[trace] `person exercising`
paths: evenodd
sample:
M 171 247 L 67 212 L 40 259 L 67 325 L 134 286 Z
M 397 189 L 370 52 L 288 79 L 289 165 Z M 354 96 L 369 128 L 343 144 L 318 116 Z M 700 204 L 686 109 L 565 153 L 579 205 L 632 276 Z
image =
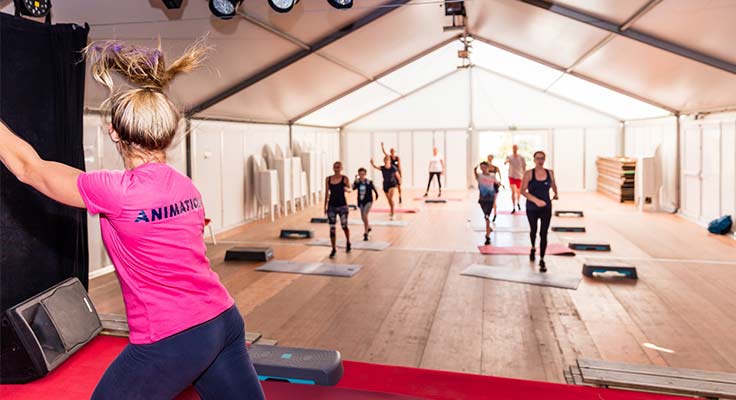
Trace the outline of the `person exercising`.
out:
M 481 174 L 478 175 L 477 166 L 474 167 L 473 172 L 476 178 L 478 184 L 479 194 L 479 198 L 478 202 L 483 213 L 486 225 L 485 245 L 490 245 L 490 235 L 492 231 L 490 217 L 495 202 L 496 192 L 496 174 L 490 173 L 489 164 L 486 160 L 480 163 L 481 170 Z
M 545 169 L 544 165 L 546 158 L 546 154 L 542 151 L 538 151 L 534 153 L 535 167 L 525 172 L 522 181 L 521 194 L 527 198 L 526 203 L 526 209 L 527 217 L 530 227 L 531 248 L 529 257 L 532 262 L 535 260 L 535 244 L 538 225 L 538 220 L 542 222 L 539 227 L 540 245 L 540 257 L 539 264 L 540 272 L 546 272 L 547 270 L 544 258 L 546 252 L 548 231 L 552 215 L 552 210 L 551 199 L 558 200 L 558 192 L 554 172 L 550 169 Z M 550 188 L 554 193 L 554 197 L 550 199 Z
M 515 213 L 517 209 L 521 211 L 520 204 L 520 194 L 521 184 L 526 168 L 526 163 L 523 157 L 518 154 L 518 145 L 514 144 L 512 148 L 512 154 L 508 155 L 504 163 L 509 165 L 508 176 L 510 187 L 512 191 L 512 209 L 511 214 Z
M 364 241 L 368 241 L 370 233 L 372 229 L 369 223 L 369 215 L 374 199 L 377 199 L 379 195 L 372 181 L 367 179 L 367 170 L 362 167 L 358 169 L 358 174 L 352 188 L 357 191 L 357 205 L 360 210 L 362 219 L 364 226 Z M 372 196 L 375 192 L 375 198 Z
M 378 167 L 372 159 L 370 161 L 371 165 L 376 169 L 381 171 L 383 178 L 383 190 L 387 198 L 390 208 L 390 218 L 393 219 L 394 217 L 395 206 L 394 201 L 394 195 L 401 180 L 401 176 L 397 169 L 392 164 L 389 156 L 384 156 L 384 165 Z
M 400 175 L 402 175 L 402 170 L 400 157 L 396 153 L 395 148 L 390 148 L 389 153 L 386 152 L 385 147 L 383 142 L 381 142 L 381 149 L 384 155 L 385 156 L 389 156 L 391 160 L 392 165 L 396 168 Z M 403 203 L 402 202 L 402 186 L 399 181 L 397 188 L 399 197 L 399 204 Z
M 436 147 L 433 147 L 433 156 L 430 160 L 429 165 L 429 178 L 426 191 L 423 197 L 427 197 L 433 179 L 436 175 L 439 188 L 438 197 L 441 197 L 442 191 L 441 175 L 443 175 L 445 170 L 445 163 L 442 157 L 440 156 Z
M 499 167 L 498 167 L 493 164 L 494 156 L 492 153 L 487 156 L 487 160 L 489 171 L 495 178 L 497 178 L 494 184 L 495 193 L 493 207 L 493 215 L 492 222 L 495 222 L 497 215 L 497 205 L 496 200 L 501 186 L 502 175 Z
M 342 162 L 336 161 L 333 165 L 334 174 L 326 179 L 325 194 L 325 212 L 327 216 L 330 229 L 330 237 L 332 248 L 329 258 L 334 258 L 336 254 L 336 227 L 337 217 L 339 216 L 341 226 L 346 238 L 346 252 L 350 254 L 351 250 L 350 234 L 348 224 L 349 207 L 346 200 L 345 193 L 350 191 L 349 177 L 342 175 Z
M 20 180 L 52 199 L 69 206 L 87 209 L 90 214 L 99 214 L 102 239 L 113 263 L 122 292 L 130 332 L 129 343 L 105 371 L 92 394 L 94 400 L 139 399 L 170 400 L 192 384 L 202 399 L 264 399 L 264 394 L 246 348 L 244 322 L 232 298 L 210 266 L 203 237 L 205 223 L 202 196 L 190 179 L 166 163 L 166 151 L 173 141 L 181 118 L 179 112 L 164 90 L 177 75 L 200 66 L 207 48 L 203 41 L 188 47 L 183 56 L 167 67 L 161 49 L 135 46 L 116 41 L 92 43 L 86 50 L 93 77 L 108 88 L 112 95 L 102 104 L 111 117 L 108 133 L 124 161 L 125 170 L 100 170 L 85 172 L 63 164 L 45 160 L 26 142 L 14 134 L 4 123 L 0 123 L 0 161 Z M 112 73 L 120 74 L 132 87 L 117 88 Z

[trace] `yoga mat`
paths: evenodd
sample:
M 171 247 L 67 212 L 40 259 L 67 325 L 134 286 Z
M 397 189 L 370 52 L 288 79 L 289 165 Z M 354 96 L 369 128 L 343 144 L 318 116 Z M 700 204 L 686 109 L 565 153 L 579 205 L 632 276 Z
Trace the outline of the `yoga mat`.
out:
M 418 213 L 420 210 L 416 208 L 411 208 L 407 209 L 403 208 L 395 208 L 394 211 L 396 213 Z M 388 208 L 373 208 L 372 207 L 371 212 L 378 213 L 390 213 L 390 209 Z
M 512 210 L 500 210 L 496 213 L 499 215 L 505 215 L 522 216 L 526 216 L 526 214 L 525 210 L 516 210 L 516 212 L 512 214 L 511 211 Z
M 483 246 L 477 246 L 480 252 L 485 255 L 528 255 L 531 248 L 530 246 L 517 246 L 499 247 L 491 245 L 487 245 Z M 548 244 L 546 251 L 546 255 L 551 255 L 574 256 L 574 252 L 565 246 L 557 243 Z M 539 254 L 539 250 L 537 247 L 537 255 Z
M 461 275 L 478 277 L 488 279 L 528 284 L 540 286 L 545 286 L 576 290 L 580 284 L 581 278 L 578 276 L 561 276 L 553 272 L 542 273 L 523 267 L 501 267 L 472 264 L 462 271 Z
M 361 241 L 352 241 L 352 249 L 359 250 L 363 250 L 380 251 L 390 247 L 390 243 L 377 241 L 378 242 L 368 241 Z M 331 243 L 329 239 L 325 238 L 320 238 L 311 241 L 305 244 L 312 246 L 318 246 L 331 247 Z M 337 247 L 344 248 L 346 247 L 346 240 L 338 240 L 336 243 Z
M 453 198 L 437 197 L 433 197 L 427 196 L 429 197 L 417 197 L 413 199 L 416 201 L 424 201 L 429 199 L 430 200 L 438 200 L 453 201 L 460 202 L 464 200 L 463 198 Z
M 362 265 L 348 264 L 339 264 L 321 263 L 317 262 L 313 263 L 308 263 L 280 260 L 273 260 L 256 269 L 257 271 L 276 272 L 304 274 L 333 276 L 346 277 L 351 277 L 361 270 Z
M 395 221 L 387 220 L 370 220 L 370 226 L 380 226 L 399 227 L 408 226 L 408 221 L 393 220 Z M 362 220 L 349 220 L 349 225 L 363 225 Z
M 496 226 L 491 225 L 493 232 L 508 233 L 529 233 L 531 228 L 527 227 L 518 227 Z M 485 226 L 473 226 L 473 230 L 477 232 L 485 232 Z

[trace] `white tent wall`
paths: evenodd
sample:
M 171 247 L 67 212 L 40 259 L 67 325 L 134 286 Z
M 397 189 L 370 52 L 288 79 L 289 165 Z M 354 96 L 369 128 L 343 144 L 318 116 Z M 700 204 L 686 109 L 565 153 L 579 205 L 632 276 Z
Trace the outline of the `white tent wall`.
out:
M 675 117 L 653 119 L 625 123 L 624 130 L 624 155 L 633 158 L 654 156 L 655 152 L 659 146 L 661 156 L 662 188 L 660 194 L 660 205 L 663 210 L 674 212 L 678 206 L 677 190 L 679 177 L 677 175 L 678 168 L 677 143 L 677 121 Z
M 103 169 L 123 169 L 124 167 L 122 159 L 115 145 L 109 137 L 108 132 L 108 124 L 100 113 L 93 112 L 86 112 L 83 117 L 83 140 L 86 172 Z M 107 271 L 111 271 L 111 262 L 103 245 L 100 231 L 99 216 L 88 214 L 88 243 L 89 269 L 91 276 Z M 182 173 L 186 175 L 186 152 L 184 138 L 184 126 L 182 125 L 180 132 L 167 154 L 167 162 Z
M 690 117 L 682 117 L 680 121 L 681 153 L 681 213 L 697 222 L 705 224 L 711 220 L 725 214 L 736 216 L 736 114 L 713 114 L 703 119 L 695 120 Z
M 454 189 L 467 189 L 467 132 L 463 130 L 416 130 L 414 131 L 346 131 L 344 137 L 346 141 L 346 175 L 352 176 L 357 173 L 358 168 L 363 167 L 367 169 L 369 178 L 373 180 L 379 189 L 382 183 L 381 172 L 370 167 L 371 158 L 379 166 L 383 164 L 383 154 L 381 148 L 382 141 L 388 153 L 393 147 L 401 158 L 402 170 L 402 185 L 406 188 L 426 188 L 428 176 L 428 167 L 433 147 L 437 147 L 446 164 L 446 173 L 442 178 L 443 188 Z
M 192 147 L 192 179 L 202 195 L 207 215 L 215 232 L 221 231 L 235 227 L 258 217 L 258 208 L 253 180 L 251 156 L 262 154 L 265 145 L 269 145 L 273 150 L 278 146 L 285 155 L 290 147 L 289 125 L 258 124 L 194 119 L 191 123 Z M 299 142 L 302 149 L 319 149 L 324 152 L 325 169 L 339 158 L 339 135 L 337 130 L 293 126 L 292 131 L 292 141 Z

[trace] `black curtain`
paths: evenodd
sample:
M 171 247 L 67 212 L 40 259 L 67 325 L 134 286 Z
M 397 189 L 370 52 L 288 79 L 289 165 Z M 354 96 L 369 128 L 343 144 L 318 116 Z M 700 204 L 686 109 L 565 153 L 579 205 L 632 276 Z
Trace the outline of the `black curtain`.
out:
M 59 162 L 84 170 L 83 139 L 83 111 L 85 68 L 81 51 L 87 43 L 88 27 L 71 24 L 48 25 L 0 13 L 0 115 L 9 127 L 36 149 L 42 158 Z M 3 311 L 69 277 L 78 277 L 87 288 L 88 263 L 86 214 L 84 210 L 68 207 L 47 198 L 30 187 L 19 182 L 5 167 L 0 164 L 0 305 Z

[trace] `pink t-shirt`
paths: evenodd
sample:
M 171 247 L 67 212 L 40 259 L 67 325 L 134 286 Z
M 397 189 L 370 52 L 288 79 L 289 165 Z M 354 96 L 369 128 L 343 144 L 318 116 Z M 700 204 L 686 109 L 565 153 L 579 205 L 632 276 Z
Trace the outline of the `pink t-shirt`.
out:
M 163 163 L 148 163 L 132 170 L 118 171 L 101 170 L 80 174 L 77 183 L 80 193 L 89 212 L 100 215 L 102 239 L 115 267 L 122 291 L 130 330 L 130 342 L 136 344 L 152 343 L 214 318 L 234 304 L 233 300 L 210 267 L 203 238 L 204 214 L 201 196 L 189 178 Z

